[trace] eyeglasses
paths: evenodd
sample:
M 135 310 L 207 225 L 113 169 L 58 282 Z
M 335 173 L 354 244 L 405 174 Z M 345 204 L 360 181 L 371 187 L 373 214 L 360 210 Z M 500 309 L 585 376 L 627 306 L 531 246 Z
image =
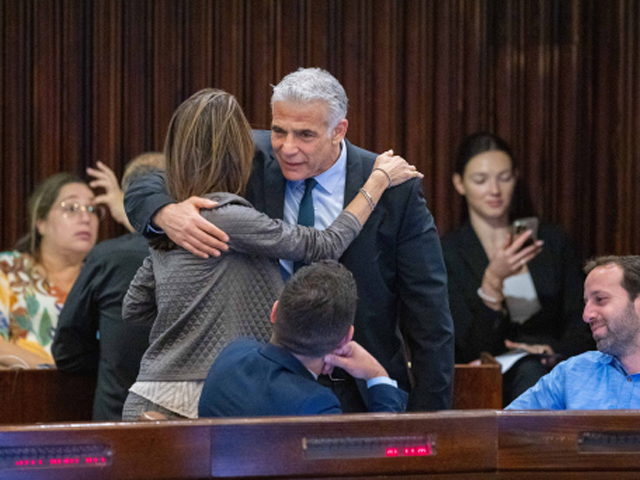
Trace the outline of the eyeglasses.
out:
M 99 221 L 104 217 L 104 210 L 100 206 L 92 205 L 82 205 L 78 203 L 68 203 L 63 201 L 59 205 L 63 211 L 63 218 L 74 218 L 80 215 L 80 212 L 86 212 L 91 215 L 95 215 Z

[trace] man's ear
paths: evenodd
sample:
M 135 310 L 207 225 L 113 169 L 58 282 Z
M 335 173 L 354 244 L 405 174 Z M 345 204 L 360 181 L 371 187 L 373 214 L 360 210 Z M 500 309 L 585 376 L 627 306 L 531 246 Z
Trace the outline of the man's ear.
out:
M 276 300 L 273 305 L 270 317 L 270 320 L 272 324 L 275 324 L 276 320 L 276 315 L 278 303 L 278 301 Z
M 454 173 L 452 177 L 452 181 L 453 185 L 456 190 L 460 195 L 465 196 L 466 192 L 461 175 L 457 173 Z
M 340 143 L 346 135 L 348 127 L 348 123 L 347 119 L 341 119 L 338 123 L 332 130 L 331 138 L 332 144 L 336 145 Z
M 343 347 L 353 339 L 354 330 L 354 326 L 352 325 L 347 333 L 343 338 L 340 343 L 339 348 Z

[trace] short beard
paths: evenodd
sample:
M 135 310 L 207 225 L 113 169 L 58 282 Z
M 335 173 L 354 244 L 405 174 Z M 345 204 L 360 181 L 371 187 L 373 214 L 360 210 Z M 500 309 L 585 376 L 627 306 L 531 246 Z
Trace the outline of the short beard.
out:
M 640 338 L 640 320 L 635 311 L 633 303 L 630 303 L 625 310 L 616 320 L 614 329 L 609 321 L 607 324 L 607 335 L 597 340 L 596 339 L 597 349 L 602 352 L 614 356 L 619 359 L 621 359 L 634 353 L 638 347 L 638 338 Z

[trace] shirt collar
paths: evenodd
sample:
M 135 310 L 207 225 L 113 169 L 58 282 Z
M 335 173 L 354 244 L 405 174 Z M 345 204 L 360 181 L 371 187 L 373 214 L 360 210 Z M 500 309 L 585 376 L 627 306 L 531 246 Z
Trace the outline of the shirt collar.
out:
M 626 376 L 628 374 L 626 370 L 619 360 L 615 356 L 601 352 L 600 358 L 597 360 L 602 364 L 607 365 L 611 365 Z
M 338 184 L 339 180 L 346 175 L 346 164 L 347 156 L 345 139 L 341 140 L 341 151 L 337 160 L 329 169 L 314 177 L 320 187 L 321 187 L 330 195 L 332 194 Z M 304 192 L 304 184 L 305 180 L 301 180 L 297 181 L 288 181 L 293 191 L 294 190 L 302 189 Z

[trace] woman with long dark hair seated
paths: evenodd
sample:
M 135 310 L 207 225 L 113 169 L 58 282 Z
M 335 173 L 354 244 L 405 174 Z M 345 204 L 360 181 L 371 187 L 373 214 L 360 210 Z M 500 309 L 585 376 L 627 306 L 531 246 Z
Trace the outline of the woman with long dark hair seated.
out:
M 505 141 L 490 133 L 477 133 L 466 138 L 460 146 L 453 176 L 453 186 L 467 201 L 468 219 L 461 228 L 444 237 L 442 242 L 445 262 L 448 270 L 450 303 L 456 338 L 456 361 L 464 363 L 475 361 L 483 351 L 496 355 L 517 349 L 534 354 L 526 356 L 513 365 L 503 376 L 504 403 L 508 404 L 548 372 L 550 360 L 573 355 L 594 348 L 588 327 L 582 321 L 583 300 L 581 263 L 567 235 L 556 226 L 540 224 L 537 241 L 530 242 L 531 230 L 516 236 L 512 235 L 512 221 L 516 218 L 531 216 L 531 211 L 517 212 L 513 201 L 518 179 L 518 174 L 510 148 Z

